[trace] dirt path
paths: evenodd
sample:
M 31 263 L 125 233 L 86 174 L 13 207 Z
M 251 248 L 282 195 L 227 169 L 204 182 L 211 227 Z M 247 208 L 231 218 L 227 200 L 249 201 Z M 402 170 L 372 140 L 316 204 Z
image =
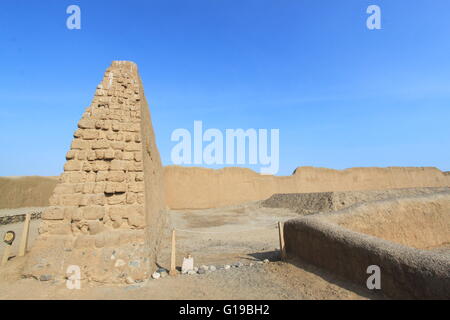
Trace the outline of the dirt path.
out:
M 114 299 L 159 299 L 168 300 L 191 299 L 218 299 L 272 299 L 276 300 L 321 299 L 378 299 L 382 297 L 375 295 L 365 295 L 360 288 L 345 283 L 310 267 L 303 269 L 288 263 L 275 262 L 251 267 L 233 268 L 229 270 L 219 270 L 202 275 L 181 275 L 173 278 L 169 277 L 157 280 L 149 280 L 145 283 L 125 286 L 112 286 L 83 283 L 80 290 L 70 290 L 66 288 L 65 283 L 56 281 L 42 282 L 30 279 L 25 279 L 14 281 L 0 281 L 0 300 L 15 299 Z
M 279 245 L 277 223 L 298 215 L 286 209 L 261 208 L 258 202 L 243 205 L 218 209 L 187 211 L 169 211 L 167 226 L 158 261 L 161 267 L 168 268 L 170 259 L 170 241 L 172 228 L 177 228 L 177 265 L 181 264 L 182 257 L 189 253 L 195 258 L 195 265 L 215 265 L 219 270 L 201 275 L 183 275 L 155 280 L 151 279 L 144 283 L 124 286 L 113 286 L 83 283 L 81 290 L 68 290 L 64 282 L 55 281 L 41 282 L 30 279 L 20 279 L 20 270 L 24 260 L 17 258 L 11 260 L 6 268 L 0 271 L 0 299 L 350 299 L 381 298 L 375 294 L 367 296 L 361 288 L 336 279 L 330 274 L 308 265 L 297 263 L 279 263 Z M 0 227 L 0 234 L 7 229 L 16 229 L 20 238 L 22 223 Z M 245 266 L 226 270 L 220 268 L 226 264 L 232 264 L 241 261 Z M 31 229 L 30 246 L 36 236 L 38 223 L 33 221 Z M 270 259 L 270 263 L 260 263 L 265 259 Z

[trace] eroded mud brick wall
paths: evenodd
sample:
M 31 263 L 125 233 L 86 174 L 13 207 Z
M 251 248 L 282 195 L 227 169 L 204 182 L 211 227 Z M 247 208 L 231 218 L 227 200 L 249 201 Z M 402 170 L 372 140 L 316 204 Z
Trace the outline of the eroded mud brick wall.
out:
M 60 268 L 69 264 L 81 266 L 84 277 L 101 282 L 128 281 L 143 279 L 152 271 L 163 221 L 164 199 L 162 169 L 159 153 L 157 149 L 148 106 L 145 98 L 142 84 L 135 63 L 116 60 L 107 70 L 102 81 L 97 88 L 91 105 L 87 108 L 78 124 L 70 149 L 67 153 L 63 172 L 50 200 L 50 207 L 43 212 L 38 242 L 33 250 L 28 273 L 39 276 L 45 273 L 57 273 L 55 266 Z

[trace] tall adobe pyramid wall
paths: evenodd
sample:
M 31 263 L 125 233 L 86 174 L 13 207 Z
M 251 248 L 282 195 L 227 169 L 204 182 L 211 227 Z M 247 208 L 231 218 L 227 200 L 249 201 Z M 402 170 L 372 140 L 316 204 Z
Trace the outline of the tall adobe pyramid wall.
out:
M 39 231 L 40 235 L 30 254 L 25 274 L 40 278 L 43 275 L 64 276 L 68 265 L 80 266 L 82 278 L 102 282 L 129 282 L 145 279 L 155 268 L 156 251 L 164 221 L 163 211 L 165 207 L 162 168 L 159 153 L 157 149 L 148 106 L 145 98 L 142 84 L 135 63 L 116 60 L 107 70 L 101 83 L 97 88 L 92 104 L 86 110 L 78 124 L 71 147 L 66 156 L 67 160 L 64 166 L 64 172 L 50 199 L 50 206 L 42 215 L 42 224 Z

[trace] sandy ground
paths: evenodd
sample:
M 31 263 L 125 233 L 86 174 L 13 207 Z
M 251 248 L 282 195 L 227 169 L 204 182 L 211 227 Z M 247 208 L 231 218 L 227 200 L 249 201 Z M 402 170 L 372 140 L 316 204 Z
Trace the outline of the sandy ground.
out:
M 258 202 L 244 205 L 218 209 L 187 211 L 170 211 L 168 215 L 168 226 L 157 262 L 162 267 L 169 268 L 171 228 L 177 229 L 177 265 L 181 265 L 182 257 L 189 253 L 194 257 L 196 266 L 204 264 L 217 266 L 219 270 L 201 275 L 182 275 L 155 280 L 151 279 L 141 284 L 118 286 L 99 285 L 90 283 L 82 283 L 81 290 L 67 290 L 65 283 L 56 281 L 40 282 L 34 279 L 20 279 L 20 270 L 25 258 L 13 258 L 0 273 L 0 299 L 380 299 L 380 295 L 369 293 L 364 289 L 336 278 L 332 274 L 300 262 L 279 262 L 279 244 L 277 222 L 284 221 L 298 215 L 286 209 L 261 208 Z M 23 223 L 0 227 L 0 235 L 7 230 L 16 230 L 19 240 Z M 37 234 L 38 221 L 32 221 L 30 233 L 30 247 Z M 232 264 L 240 261 L 246 266 L 227 270 L 219 269 L 225 264 Z M 257 262 L 267 258 L 272 262 L 264 264 Z M 3 252 L 3 242 L 0 247 Z

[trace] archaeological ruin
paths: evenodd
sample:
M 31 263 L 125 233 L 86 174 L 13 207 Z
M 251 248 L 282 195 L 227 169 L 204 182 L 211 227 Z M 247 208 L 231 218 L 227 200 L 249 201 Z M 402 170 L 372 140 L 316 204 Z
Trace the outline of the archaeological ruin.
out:
M 67 155 L 63 173 L 50 199 L 50 207 L 43 212 L 40 234 L 29 255 L 24 274 L 35 278 L 50 277 L 65 278 L 68 266 L 80 267 L 82 279 L 100 282 L 133 282 L 145 279 L 155 270 L 156 253 L 164 222 L 165 202 L 163 184 L 163 172 L 153 130 L 149 109 L 136 64 L 125 61 L 115 61 L 105 72 L 103 79 L 97 88 L 92 102 L 82 116 Z

